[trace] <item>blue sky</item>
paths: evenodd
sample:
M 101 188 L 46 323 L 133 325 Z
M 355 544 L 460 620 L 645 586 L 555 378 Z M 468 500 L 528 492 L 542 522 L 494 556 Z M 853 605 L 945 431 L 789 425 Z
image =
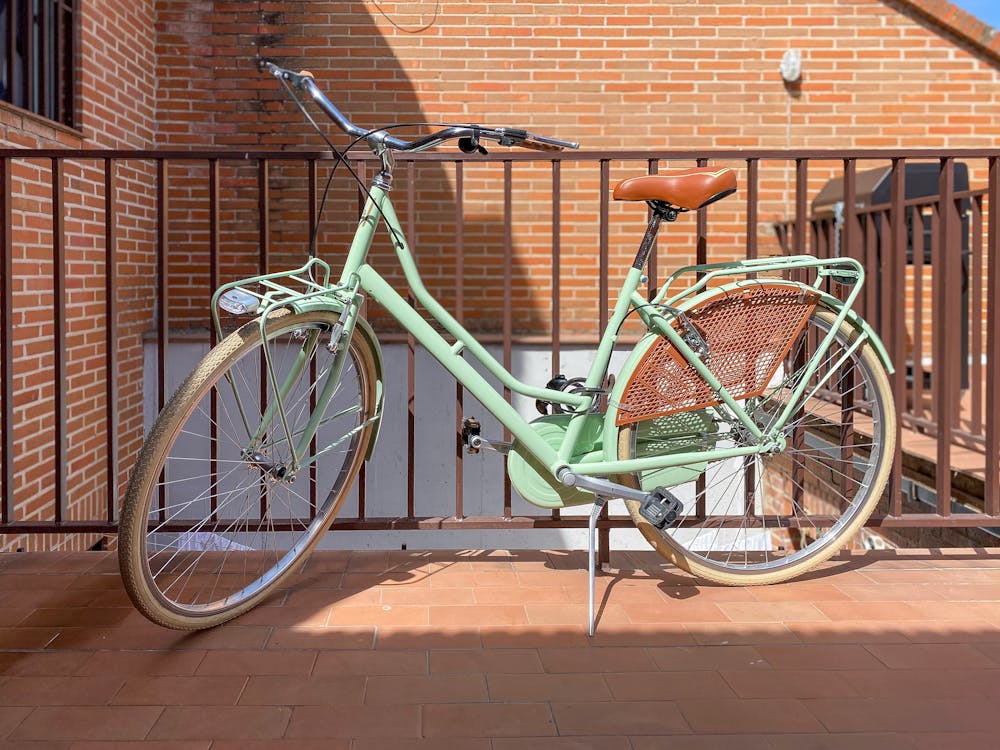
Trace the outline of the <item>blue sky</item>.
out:
M 953 3 L 964 10 L 976 16 L 988 24 L 996 28 L 1000 29 L 1000 2 L 997 0 L 952 0 Z

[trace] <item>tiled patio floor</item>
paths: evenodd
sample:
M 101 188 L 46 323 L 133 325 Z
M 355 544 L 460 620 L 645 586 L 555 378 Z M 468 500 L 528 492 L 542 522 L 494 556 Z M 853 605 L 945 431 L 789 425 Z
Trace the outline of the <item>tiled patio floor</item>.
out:
M 645 554 L 613 554 L 614 573 L 599 578 L 602 615 L 596 639 L 586 637 L 586 560 L 581 553 L 500 552 L 432 553 L 408 552 L 319 553 L 285 594 L 232 624 L 205 633 L 181 634 L 149 625 L 127 605 L 111 553 L 0 555 L 0 748 L 306 748 L 610 749 L 938 749 L 1000 748 L 1000 551 L 913 551 L 844 557 L 798 583 L 755 589 L 705 587 Z

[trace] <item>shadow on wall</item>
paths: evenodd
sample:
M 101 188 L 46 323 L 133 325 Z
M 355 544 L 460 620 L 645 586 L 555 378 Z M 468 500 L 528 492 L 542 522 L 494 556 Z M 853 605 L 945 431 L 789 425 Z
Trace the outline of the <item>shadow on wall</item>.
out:
M 424 113 L 414 84 L 375 23 L 367 4 L 358 2 L 287 3 L 252 12 L 218 5 L 209 13 L 193 3 L 170 0 L 161 12 L 160 63 L 171 66 L 171 76 L 186 76 L 199 85 L 162 87 L 160 107 L 165 143 L 220 147 L 324 150 L 325 145 L 276 81 L 257 72 L 254 59 L 259 55 L 290 69 L 310 69 L 324 93 L 361 128 L 435 120 L 434 113 Z M 539 333 L 549 330 L 548 268 L 537 262 L 531 272 L 515 247 L 505 273 L 503 170 L 499 165 L 465 166 L 463 276 L 456 276 L 456 171 L 453 164 L 425 163 L 397 168 L 393 198 L 427 287 L 449 310 L 454 310 L 457 287 L 464 288 L 463 320 L 475 332 L 502 331 L 505 300 L 511 303 L 513 331 Z M 197 328 L 206 325 L 206 302 L 209 294 L 207 240 L 207 201 L 207 169 L 204 164 L 171 166 L 170 311 L 172 327 Z M 261 246 L 259 168 L 223 164 L 221 175 L 220 282 L 259 272 Z M 298 266 L 308 257 L 308 175 L 303 164 L 274 160 L 267 166 L 268 271 Z M 359 203 L 357 185 L 342 166 L 331 184 L 318 243 L 319 254 L 338 269 L 356 225 Z M 380 235 L 370 259 L 404 294 L 405 283 L 390 245 Z M 339 149 L 349 141 L 313 106 L 310 111 Z M 379 331 L 392 331 L 398 326 L 382 309 L 369 308 L 368 316 Z M 321 195 L 330 164 L 319 164 L 318 191 Z M 394 131 L 404 138 L 427 130 L 412 129 Z M 522 210 L 515 202 L 514 220 L 522 221 Z M 549 248 L 539 248 L 538 257 L 544 259 Z M 540 295 L 527 285 L 542 286 Z M 550 205 L 538 211 L 548 216 Z M 433 23 L 424 33 L 433 34 Z

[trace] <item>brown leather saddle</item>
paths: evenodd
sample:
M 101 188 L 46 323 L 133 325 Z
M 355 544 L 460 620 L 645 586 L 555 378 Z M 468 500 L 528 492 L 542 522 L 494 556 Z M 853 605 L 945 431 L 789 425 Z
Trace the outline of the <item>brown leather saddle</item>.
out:
M 664 203 L 682 210 L 697 210 L 726 197 L 736 192 L 736 175 L 732 169 L 707 167 L 670 171 L 654 175 L 643 176 L 627 179 L 619 183 L 614 189 L 613 196 L 616 200 L 633 201 L 652 201 Z

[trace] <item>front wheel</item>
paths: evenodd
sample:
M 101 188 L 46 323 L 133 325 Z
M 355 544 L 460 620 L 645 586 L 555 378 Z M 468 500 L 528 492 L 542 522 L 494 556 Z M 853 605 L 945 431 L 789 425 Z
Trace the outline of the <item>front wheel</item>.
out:
M 679 520 L 664 530 L 657 529 L 639 513 L 639 502 L 626 501 L 632 520 L 655 549 L 673 563 L 699 577 L 727 585 L 768 584 L 788 580 L 816 566 L 847 544 L 869 517 L 883 493 L 891 469 L 895 439 L 895 413 L 887 372 L 874 350 L 849 323 L 843 322 L 804 393 L 813 395 L 796 407 L 785 429 L 785 449 L 773 453 L 708 461 L 689 472 L 671 491 L 685 506 Z M 835 312 L 817 306 L 763 393 L 743 405 L 765 431 L 779 415 L 794 387 L 806 376 L 806 367 L 817 345 L 836 322 Z M 702 430 L 701 445 L 687 443 L 686 449 L 723 449 L 747 444 L 748 438 L 732 418 L 723 416 L 720 408 L 696 412 L 712 429 Z M 657 419 L 622 426 L 619 433 L 619 457 L 625 459 L 662 453 L 663 440 L 657 434 Z M 646 489 L 650 478 L 635 474 L 621 478 Z
M 135 606 L 151 621 L 176 629 L 200 629 L 220 624 L 252 608 L 281 584 L 296 568 L 296 563 L 320 541 L 350 492 L 373 435 L 377 407 L 376 358 L 366 338 L 355 333 L 347 349 L 339 379 L 333 380 L 334 355 L 327 348 L 329 334 L 340 315 L 331 311 L 291 312 L 279 309 L 266 320 L 263 340 L 258 320 L 246 324 L 214 347 L 172 396 L 154 424 L 138 456 L 121 510 L 119 557 L 124 584 Z M 319 428 L 296 462 L 293 452 L 311 417 Z M 326 386 L 333 392 L 322 415 L 317 404 Z M 281 391 L 284 415 L 275 410 L 276 388 Z M 271 361 L 274 377 L 269 377 L 265 350 Z

